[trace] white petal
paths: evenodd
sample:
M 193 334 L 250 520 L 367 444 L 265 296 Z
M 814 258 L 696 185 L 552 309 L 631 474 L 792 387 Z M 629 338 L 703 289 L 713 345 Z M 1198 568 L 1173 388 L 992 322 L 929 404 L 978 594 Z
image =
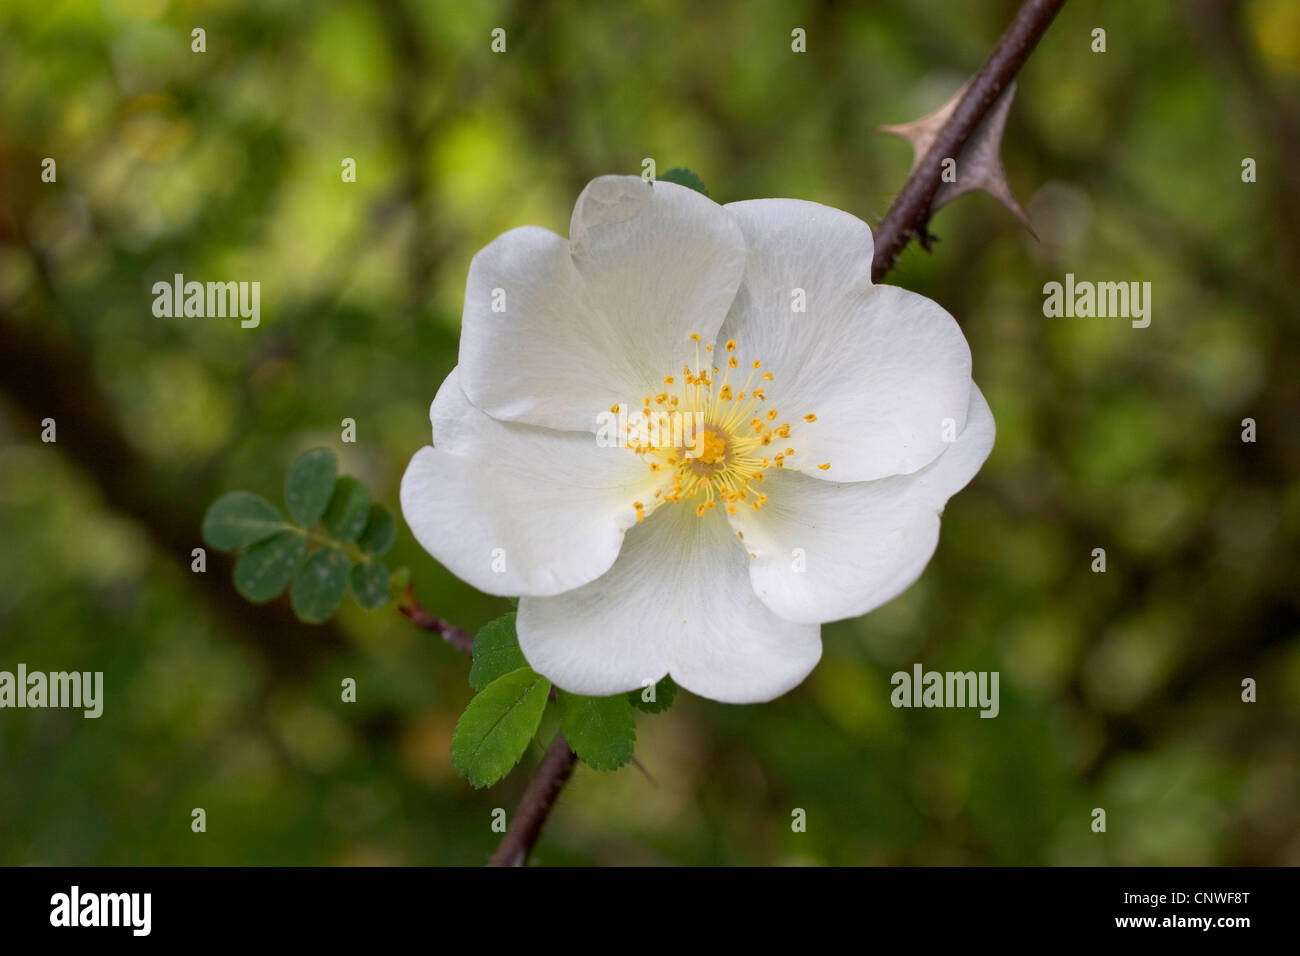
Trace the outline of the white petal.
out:
M 403 476 L 400 493 L 403 515 L 419 543 L 452 572 L 480 590 L 496 595 L 555 594 L 589 582 L 609 569 L 621 548 L 625 529 L 635 522 L 634 502 L 653 493 L 654 482 L 644 462 L 623 447 L 599 447 L 591 433 L 563 432 L 515 423 L 498 422 L 471 405 L 460 386 L 458 370 L 453 370 L 439 391 L 431 409 L 435 446 L 419 449 Z
M 769 499 L 760 511 L 742 509 L 732 518 L 751 554 L 750 574 L 755 592 L 779 616 L 794 621 L 823 622 L 861 615 L 893 599 L 918 578 L 934 552 L 939 532 L 939 516 L 947 499 L 968 483 L 988 456 L 994 441 L 994 422 L 986 401 L 972 382 L 970 386 L 970 412 L 966 428 L 937 460 L 914 474 L 843 485 L 777 469 L 769 470 L 763 488 Z
M 795 200 L 773 199 L 733 203 L 725 207 L 741 226 L 748 249 L 745 276 L 719 338 L 738 340 L 742 366 L 757 358 L 776 377 L 765 392 L 793 428 L 788 443 L 796 452 L 786 464 L 806 470 L 830 462 L 828 471 L 809 470 L 812 476 L 832 481 L 860 481 L 913 472 L 934 460 L 946 448 L 945 429 L 950 419 L 953 435 L 964 427 L 971 369 L 970 349 L 954 318 L 934 302 L 901 288 L 870 284 L 873 243 L 869 227 L 855 216 L 817 204 Z M 806 297 L 806 312 L 793 311 L 798 289 Z M 817 416 L 812 425 L 802 421 L 805 414 Z
M 464 389 L 474 404 L 495 417 L 572 430 L 594 430 L 596 416 L 615 404 L 640 405 L 643 396 L 660 392 L 665 375 L 680 375 L 681 365 L 695 360 L 694 332 L 711 342 L 730 306 L 744 268 L 744 242 L 732 218 L 706 196 L 669 182 L 648 184 L 635 177 L 603 176 L 591 182 L 579 197 L 572 218 L 569 241 L 536 226 L 506 232 L 478 254 L 471 264 L 466 294 L 460 353 Z M 493 311 L 494 298 L 504 302 L 504 311 Z
M 781 621 L 756 598 L 749 579 L 746 556 L 734 532 L 717 511 L 698 518 L 688 503 L 665 504 L 628 532 L 624 550 L 608 573 L 590 584 L 558 596 L 520 599 L 517 621 L 521 649 L 532 667 L 562 688 L 575 693 L 600 696 L 636 689 L 669 673 L 678 684 L 696 694 L 723 702 L 742 703 L 768 701 L 798 685 L 816 664 L 821 654 L 820 627 Z

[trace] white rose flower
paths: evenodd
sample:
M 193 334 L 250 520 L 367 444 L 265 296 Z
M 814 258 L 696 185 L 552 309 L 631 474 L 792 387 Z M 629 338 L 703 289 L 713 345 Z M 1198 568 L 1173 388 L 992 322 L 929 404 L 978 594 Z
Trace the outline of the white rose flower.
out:
M 820 623 L 864 614 L 894 598 L 918 578 L 936 548 L 942 507 L 978 471 L 994 444 L 993 415 L 971 376 L 970 350 L 955 320 L 939 305 L 911 291 L 870 282 L 873 240 L 869 227 L 852 215 L 814 203 L 783 198 L 720 204 L 675 184 L 606 175 L 589 184 L 576 202 L 568 240 L 538 226 L 509 230 L 479 253 L 469 269 L 459 359 L 431 405 L 434 445 L 416 452 L 401 482 L 401 509 L 419 543 L 457 576 L 491 595 L 519 595 L 517 627 L 522 653 L 535 670 L 571 693 L 600 696 L 636 689 L 668 675 L 692 693 L 728 703 L 769 701 L 799 684 L 821 658 Z M 616 443 L 597 440 L 616 414 L 628 420 Z

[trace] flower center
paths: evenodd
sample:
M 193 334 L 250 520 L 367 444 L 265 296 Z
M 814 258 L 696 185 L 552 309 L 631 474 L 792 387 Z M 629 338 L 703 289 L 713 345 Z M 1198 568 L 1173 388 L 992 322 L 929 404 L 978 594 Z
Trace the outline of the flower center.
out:
M 689 462 L 691 468 L 698 473 L 710 473 L 725 464 L 728 447 L 727 436 L 715 426 L 705 425 L 698 433 L 700 439 L 698 456 Z M 688 450 L 684 444 L 682 450 L 684 457 Z M 697 433 L 693 431 L 691 439 L 697 438 Z
M 740 369 L 736 339 L 725 342 L 725 367 L 712 364 L 713 345 L 705 345 L 702 359 L 699 334 L 691 335 L 696 344 L 695 369 L 684 365 L 680 381 L 672 374 L 663 379 L 665 390 L 643 399 L 641 408 L 630 411 L 626 447 L 642 457 L 651 471 L 663 473 L 665 478 L 649 505 L 649 511 L 665 503 L 690 502 L 699 517 L 721 504 L 729 514 L 736 514 L 742 506 L 760 510 L 769 500 L 761 488 L 767 469 L 801 466 L 789 460 L 797 454 L 788 444 L 792 427 L 768 401 L 765 389 L 775 376 L 763 370 L 761 360 L 750 361 L 743 385 L 736 386 L 730 377 Z M 644 519 L 647 509 L 645 502 L 633 502 L 638 522 Z M 817 421 L 813 413 L 801 417 L 808 423 Z M 830 466 L 829 462 L 816 466 L 825 472 Z

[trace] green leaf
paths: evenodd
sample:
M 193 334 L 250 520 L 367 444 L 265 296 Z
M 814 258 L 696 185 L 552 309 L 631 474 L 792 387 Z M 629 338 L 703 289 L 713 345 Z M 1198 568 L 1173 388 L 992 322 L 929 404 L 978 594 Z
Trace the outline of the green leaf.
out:
M 528 664 L 518 645 L 516 629 L 516 614 L 512 612 L 501 617 L 484 626 L 475 637 L 473 645 L 473 661 L 469 675 L 470 686 L 477 691 L 481 691 L 498 678 Z
M 310 528 L 320 519 L 333 493 L 337 471 L 337 461 L 333 452 L 323 448 L 306 451 L 294 461 L 286 475 L 284 493 L 287 509 L 293 520 L 305 527 Z
M 650 693 L 651 688 L 647 687 L 627 693 L 629 702 L 635 707 L 646 713 L 659 713 L 667 710 L 672 704 L 676 696 L 677 686 L 668 675 L 653 686 L 653 694 Z M 648 696 L 653 696 L 653 700 L 646 700 Z
M 694 190 L 706 196 L 710 195 L 702 181 L 693 171 L 683 167 L 674 167 L 656 178 L 659 180 L 671 182 Z
M 616 770 L 632 758 L 636 738 L 634 712 L 625 695 L 621 694 L 609 697 L 589 697 L 571 694 L 557 689 L 557 701 L 559 706 L 561 729 L 573 749 L 584 762 L 598 770 Z
M 288 585 L 298 567 L 306 550 L 306 536 L 299 531 L 291 530 L 282 532 L 253 546 L 243 553 L 236 563 L 234 570 L 234 584 L 239 593 L 252 603 L 265 603 L 280 595 Z
M 325 529 L 334 538 L 344 543 L 354 541 L 365 527 L 368 517 L 370 498 L 368 488 L 355 478 L 345 476 L 337 479 L 331 496 L 322 518 Z
M 262 541 L 289 528 L 285 518 L 273 504 L 258 495 L 243 491 L 233 491 L 219 497 L 207 510 L 202 522 L 201 535 L 208 546 L 220 551 L 230 551 Z
M 331 547 L 322 547 L 311 553 L 294 578 L 290 596 L 293 610 L 300 620 L 310 623 L 319 623 L 328 619 L 337 609 L 347 591 L 350 559 L 342 549 Z
M 472 699 L 455 728 L 451 746 L 452 766 L 475 787 L 489 786 L 504 777 L 523 755 L 545 710 L 551 685 L 549 681 L 525 666 L 498 678 Z
M 363 552 L 374 555 L 382 555 L 390 549 L 395 539 L 395 522 L 391 513 L 381 505 L 375 504 L 370 507 L 366 524 L 357 543 Z
M 381 561 L 375 561 L 358 563 L 352 567 L 351 574 L 352 591 L 358 602 L 364 609 L 373 610 L 386 604 L 389 599 L 389 573 L 387 568 Z

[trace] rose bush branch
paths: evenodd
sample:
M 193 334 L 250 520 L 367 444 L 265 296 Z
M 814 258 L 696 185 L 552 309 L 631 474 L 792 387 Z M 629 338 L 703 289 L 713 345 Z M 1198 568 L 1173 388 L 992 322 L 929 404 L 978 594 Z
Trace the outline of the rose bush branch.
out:
M 1002 36 L 989 58 L 969 84 L 964 95 L 927 152 L 917 165 L 875 232 L 875 246 L 871 279 L 877 282 L 891 270 L 898 256 L 912 238 L 923 232 L 932 212 L 932 203 L 941 183 L 940 172 L 944 159 L 957 156 L 1022 66 L 1065 2 L 1061 0 L 1026 0 Z
M 495 867 L 515 867 L 524 865 L 536 842 L 554 804 L 574 769 L 578 758 L 562 733 L 556 736 L 537 771 L 531 779 L 503 838 L 488 865 Z
M 496 867 L 522 866 L 526 861 L 549 815 L 551 808 L 573 771 L 578 758 L 561 732 L 555 738 L 528 786 L 489 865 Z M 418 627 L 436 634 L 452 646 L 472 657 L 473 651 L 473 637 L 466 632 L 433 615 L 420 605 L 414 595 L 412 587 L 409 583 L 397 606 L 400 611 Z

